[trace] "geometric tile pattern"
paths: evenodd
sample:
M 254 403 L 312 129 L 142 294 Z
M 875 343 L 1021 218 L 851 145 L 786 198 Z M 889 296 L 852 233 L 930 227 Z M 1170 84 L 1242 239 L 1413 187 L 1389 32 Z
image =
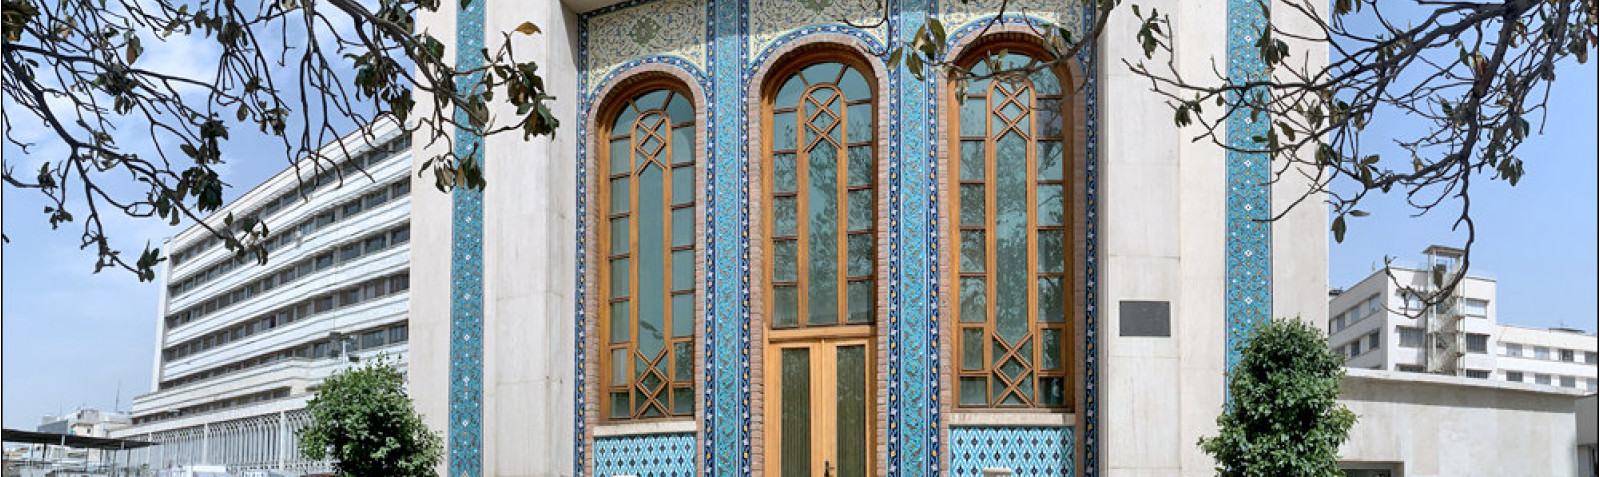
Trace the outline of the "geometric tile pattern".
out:
M 450 350 L 448 433 L 448 471 L 451 476 L 479 477 L 482 473 L 482 367 L 483 320 L 482 235 L 483 225 L 482 192 L 465 187 L 455 187 L 452 192 L 452 221 L 450 289 Z M 485 62 L 480 52 L 484 43 L 484 0 L 479 0 L 457 10 L 456 23 L 456 67 L 468 69 L 478 68 Z M 458 126 L 455 132 L 454 152 L 458 158 L 478 160 L 481 166 L 484 155 L 481 133 L 468 127 L 468 117 L 465 109 L 457 108 L 452 115 Z M 465 93 L 476 87 L 483 73 L 476 73 L 458 81 L 457 88 Z
M 938 230 L 931 227 L 937 209 L 929 206 L 936 198 L 936 169 L 935 130 L 930 123 L 935 116 L 934 74 L 919 82 L 903 64 L 889 72 L 890 123 L 889 176 L 889 226 L 888 349 L 887 424 L 888 476 L 920 476 L 936 474 L 938 456 L 938 374 L 933 362 L 937 357 L 936 347 L 937 303 L 930 301 L 937 274 L 933 244 L 937 242 Z M 903 44 L 909 44 L 933 7 L 930 0 L 902 0 L 890 3 L 890 36 Z
M 662 0 L 652 2 L 649 9 L 633 8 L 607 8 L 600 12 L 585 13 L 583 23 L 591 41 L 585 46 L 593 70 L 583 70 L 593 79 L 624 68 L 623 63 L 632 58 L 655 56 L 678 58 L 692 65 L 697 70 L 705 66 L 705 30 L 700 28 L 684 28 L 683 25 L 704 25 L 706 11 L 705 0 Z M 588 88 L 597 88 L 606 83 L 601 80 L 589 83 Z M 585 88 L 584 94 L 593 93 Z
M 1073 446 L 1073 429 L 1069 427 L 955 427 L 950 430 L 951 476 L 982 476 L 984 469 L 1001 468 L 1010 469 L 1015 476 L 1025 477 L 1037 476 L 1070 477 L 1074 475 L 1072 450 Z
M 695 475 L 695 439 L 693 433 L 596 438 L 594 445 L 594 476 L 633 475 L 641 477 L 689 477 Z
M 1244 339 L 1251 329 L 1271 318 L 1271 241 L 1270 216 L 1270 160 L 1266 153 L 1252 151 L 1263 147 L 1257 139 L 1268 135 L 1271 122 L 1265 114 L 1255 117 L 1245 108 L 1239 107 L 1228 116 L 1226 128 L 1228 146 L 1226 170 L 1226 323 L 1227 343 L 1225 361 L 1226 370 L 1231 373 Z M 1265 3 L 1249 0 L 1228 0 L 1228 82 L 1237 84 L 1268 79 L 1268 74 L 1256 43 L 1266 22 Z M 1265 88 L 1228 96 L 1229 105 L 1258 103 L 1267 100 Z
M 709 203 L 707 209 L 708 237 L 702 237 L 710 266 L 706 271 L 706 307 L 710 310 L 704 354 L 706 358 L 704 436 L 705 475 L 747 475 L 751 474 L 750 449 L 751 421 L 750 385 L 749 264 L 748 161 L 744 160 L 748 138 L 745 102 L 749 71 L 746 67 L 747 10 L 743 1 L 710 0 L 708 6 L 710 52 L 707 69 L 710 76 L 707 140 L 715 147 L 706 162 Z

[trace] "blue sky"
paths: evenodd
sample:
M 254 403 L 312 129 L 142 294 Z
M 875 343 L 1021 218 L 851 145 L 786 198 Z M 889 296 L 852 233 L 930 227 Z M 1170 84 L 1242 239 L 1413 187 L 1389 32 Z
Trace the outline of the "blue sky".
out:
M 4 232 L 13 240 L 3 248 L 3 390 L 5 427 L 32 429 L 41 416 L 85 406 L 111 408 L 119 395 L 124 409 L 134 395 L 150 391 L 159 291 L 155 283 L 140 283 L 124 272 L 91 274 L 93 255 L 77 248 L 78 222 L 52 232 L 40 212 L 46 204 L 32 192 L 3 189 Z M 1498 309 L 1501 322 L 1540 327 L 1563 325 L 1594 331 L 1596 324 L 1596 67 L 1590 65 L 1563 64 L 1551 96 L 1550 113 L 1542 134 L 1531 139 L 1520 149 L 1529 173 L 1518 187 L 1480 181 L 1474 193 L 1479 232 L 1473 261 L 1476 272 L 1492 274 L 1499 283 Z M 1343 244 L 1329 243 L 1329 285 L 1348 286 L 1368 275 L 1387 256 L 1415 262 L 1428 244 L 1459 244 L 1445 211 L 1415 220 L 1395 197 L 1378 197 L 1363 207 L 1374 215 L 1353 222 Z M 260 157 L 232 156 L 223 171 L 232 198 L 289 165 L 276 153 Z M 108 226 L 126 249 L 137 250 L 146 240 L 155 245 L 181 230 L 157 221 L 140 221 L 108 216 Z M 172 72 L 194 72 L 193 57 L 206 57 L 188 44 L 168 53 L 146 42 L 150 62 L 166 62 Z M 41 158 L 61 151 L 43 143 L 30 158 L 6 144 L 6 163 L 36 170 Z M 233 151 L 276 151 L 247 133 L 230 142 Z M 1405 118 L 1381 118 L 1374 126 L 1404 132 Z M 19 125 L 18 133 L 42 138 L 42 132 Z

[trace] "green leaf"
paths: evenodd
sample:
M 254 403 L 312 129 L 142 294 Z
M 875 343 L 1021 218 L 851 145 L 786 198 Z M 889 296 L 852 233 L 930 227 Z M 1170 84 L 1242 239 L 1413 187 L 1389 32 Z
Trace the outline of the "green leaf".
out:
M 1346 230 L 1346 226 L 1344 216 L 1342 215 L 1336 217 L 1332 223 L 1331 230 L 1337 243 L 1342 243 Z

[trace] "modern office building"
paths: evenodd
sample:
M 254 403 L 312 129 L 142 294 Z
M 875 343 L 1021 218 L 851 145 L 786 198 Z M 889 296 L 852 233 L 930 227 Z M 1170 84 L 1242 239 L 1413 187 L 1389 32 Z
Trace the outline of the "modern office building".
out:
M 318 170 L 309 159 L 278 174 L 224 206 L 208 220 L 221 220 L 226 216 L 262 218 L 272 234 L 264 242 L 270 253 L 267 264 L 234 255 L 198 225 L 183 231 L 165 243 L 171 257 L 164 268 L 151 391 L 132 400 L 133 426 L 114 435 L 160 443 L 134 458 L 154 468 L 176 465 L 223 465 L 233 469 L 280 469 L 298 472 L 327 470 L 327 464 L 299 459 L 292 435 L 310 419 L 303 407 L 323 378 L 354 360 L 390 355 L 403 366 L 407 355 L 411 168 L 410 139 L 391 121 L 379 121 L 366 135 L 355 133 L 322 147 L 321 152 L 338 164 Z
M 1379 370 L 1441 374 L 1524 383 L 1592 392 L 1597 391 L 1597 335 L 1567 328 L 1537 329 L 1499 323 L 1495 280 L 1483 275 L 1469 273 L 1442 303 L 1428 308 L 1418 296 L 1439 289 L 1436 279 L 1455 275 L 1461 251 L 1435 245 L 1424 251 L 1426 262 L 1419 266 L 1392 265 L 1376 271 L 1358 283 L 1329 298 L 1328 318 L 1329 346 L 1347 356 L 1347 367 Z

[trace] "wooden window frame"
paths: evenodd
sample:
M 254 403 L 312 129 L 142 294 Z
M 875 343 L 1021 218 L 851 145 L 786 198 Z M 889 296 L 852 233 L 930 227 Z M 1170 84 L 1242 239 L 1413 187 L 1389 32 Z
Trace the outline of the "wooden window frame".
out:
M 610 211 L 612 179 L 634 176 L 634 171 L 610 172 L 610 145 L 613 140 L 630 138 L 634 132 L 617 133 L 613 130 L 615 122 L 623 111 L 645 94 L 659 90 L 668 90 L 689 101 L 692 116 L 685 122 L 675 122 L 667 115 L 666 132 L 662 151 L 673 151 L 673 131 L 686 127 L 698 130 L 700 106 L 686 86 L 673 78 L 652 76 L 641 78 L 613 92 L 599 111 L 595 137 L 595 161 L 597 229 L 600 262 L 595 264 L 598 287 L 597 333 L 593 337 L 597 352 L 599 400 L 598 417 L 601 423 L 617 423 L 671 420 L 693 420 L 693 405 L 688 413 L 674 413 L 672 396 L 682 391 L 696 397 L 693 369 L 688 380 L 677 379 L 675 346 L 687 342 L 692 353 L 696 352 L 694 332 L 682 337 L 673 337 L 672 299 L 678 296 L 695 294 L 702 270 L 697 266 L 693 268 L 692 283 L 685 289 L 670 289 L 667 294 L 662 321 L 665 377 L 664 389 L 657 398 L 650 398 L 642 404 L 632 402 L 637 396 L 641 378 L 634 376 L 634 358 L 638 351 L 638 308 L 635 303 L 639 295 L 638 242 L 637 225 L 632 218 L 639 209 L 637 185 L 630 182 L 628 212 L 614 213 Z M 690 245 L 672 245 L 671 226 L 673 212 L 685 208 L 699 208 L 693 192 L 688 203 L 670 203 L 662 219 L 669 225 L 664 238 L 668 245 L 663 251 L 664 266 L 660 273 L 671 275 L 674 254 L 688 250 L 693 257 L 697 241 L 692 240 Z M 628 301 L 631 316 L 628 341 L 611 343 L 611 305 Z M 611 261 L 620 258 L 629 259 L 629 291 L 625 298 L 610 297 Z M 697 170 L 701 152 L 698 147 L 690 146 L 691 156 L 687 161 L 674 157 L 664 165 L 662 173 L 668 184 L 663 187 L 663 195 L 669 202 L 673 194 L 670 181 L 673 171 L 681 167 Z M 623 217 L 629 218 L 629 249 L 621 253 L 611 250 L 611 221 Z M 612 385 L 612 352 L 621 349 L 630 358 L 626 368 L 629 375 L 624 385 Z M 629 417 L 612 417 L 612 393 L 626 392 L 630 397 Z M 644 412 L 653 403 L 663 411 L 660 416 L 645 416 Z M 698 191 L 699 176 L 698 172 L 691 174 L 693 190 Z M 693 355 L 691 366 L 698 366 L 698 355 Z
M 760 90 L 762 175 L 760 179 L 763 198 L 761 238 L 768 253 L 762 254 L 761 275 L 764 285 L 763 314 L 767 340 L 808 339 L 820 336 L 872 336 L 876 327 L 878 305 L 882 297 L 878 291 L 879 235 L 882 231 L 879 222 L 878 197 L 879 173 L 883 165 L 880 160 L 879 121 L 882 95 L 872 65 L 855 53 L 837 47 L 817 47 L 794 55 L 765 75 L 768 79 Z M 835 252 L 838 298 L 836 324 L 807 325 L 809 304 L 806 298 L 809 289 L 808 248 L 802 246 L 809 228 L 799 196 L 809 187 L 809 165 L 801 154 L 808 149 L 799 143 L 805 137 L 801 132 L 809 121 L 800 117 L 810 92 L 823 84 L 832 85 L 841 97 L 839 127 L 841 131 L 838 146 L 836 196 L 848 197 L 851 192 L 868 190 L 872 199 L 870 226 L 867 230 L 850 231 L 848 209 L 841 207 L 836 224 L 840 245 Z M 780 239 L 795 241 L 797 261 L 795 281 L 781 284 L 795 286 L 798 305 L 795 326 L 779 328 L 774 325 L 775 292 L 779 282 L 775 281 L 774 244 Z M 781 107 L 775 103 L 779 91 L 790 78 L 808 67 L 825 63 L 838 63 L 845 67 L 832 82 L 808 82 L 797 105 Z M 870 301 L 874 316 L 865 323 L 850 323 L 849 318 L 849 283 L 869 280 L 874 282 Z M 868 235 L 873 243 L 872 271 L 864 276 L 851 276 L 848 270 L 849 236 Z M 853 186 L 848 183 L 849 149 L 862 146 L 869 147 L 874 166 L 867 186 Z M 796 235 L 774 236 L 774 214 L 776 198 L 796 197 Z M 793 192 L 778 192 L 773 188 L 774 158 L 778 154 L 794 154 L 796 184 Z M 775 115 L 794 112 L 796 116 L 796 143 L 792 148 L 778 149 L 775 140 Z M 849 107 L 869 104 L 869 138 L 852 142 L 849 137 Z M 849 100 L 836 84 L 850 68 L 862 76 L 870 94 L 865 100 Z
M 1034 396 L 1030 401 L 1018 391 L 1015 395 L 1027 401 L 1020 405 L 1001 404 L 1011 393 L 1003 392 L 996 398 L 998 360 L 992 358 L 995 350 L 991 343 L 996 333 L 996 289 L 997 250 L 993 223 L 995 219 L 996 141 L 1002 133 L 994 131 L 994 107 L 985 108 L 985 136 L 962 136 L 960 106 L 956 98 L 958 83 L 947 79 L 946 100 L 947 182 L 945 202 L 948 213 L 944 232 L 948 238 L 946 282 L 950 288 L 951 308 L 946 314 L 950 332 L 949 345 L 952 358 L 949 371 L 952 407 L 963 412 L 1012 412 L 1022 410 L 1040 410 L 1073 413 L 1081 386 L 1077 380 L 1079 366 L 1076 337 L 1080 297 L 1075 294 L 1077 278 L 1074 267 L 1081 252 L 1075 246 L 1078 227 L 1074 204 L 1078 193 L 1074 178 L 1080 147 L 1073 132 L 1082 120 L 1067 93 L 1076 84 L 1070 72 L 1059 64 L 1046 69 L 1055 75 L 1060 93 L 1042 96 L 1033 88 L 1033 110 L 1042 101 L 1056 101 L 1062 123 L 1057 135 L 1042 138 L 1038 112 L 1027 115 L 1034 123 L 1026 137 L 1027 193 L 1028 304 L 1027 342 L 1034 348 L 1026 377 L 1032 381 Z M 1005 37 L 983 41 L 960 56 L 955 63 L 969 69 L 990 55 L 1001 52 L 1029 57 L 1035 62 L 1050 55 L 1034 41 Z M 960 318 L 960 281 L 963 276 L 986 279 L 986 320 L 982 323 L 963 323 Z M 1039 277 L 1059 277 L 1064 317 L 1058 322 L 1039 322 L 1038 285 Z M 1059 230 L 1062 235 L 1063 271 L 1046 273 L 1038 272 L 1038 231 Z M 980 226 L 962 226 L 960 219 L 961 184 L 984 184 L 985 224 Z M 1037 220 L 1037 186 L 1058 184 L 1062 189 L 1062 225 L 1040 226 Z M 961 231 L 983 230 L 986 255 L 984 272 L 963 272 L 961 264 Z M 1063 173 L 1060 181 L 1040 181 L 1036 173 L 1038 141 L 1059 141 Z M 962 141 L 984 141 L 985 175 L 982 181 L 961 180 Z M 1043 352 L 1041 337 L 1044 329 L 1058 329 L 1061 337 L 1061 369 L 1048 371 L 1039 368 Z M 984 337 L 982 365 L 978 370 L 963 370 L 965 347 L 963 330 L 980 329 Z M 964 377 L 985 378 L 985 404 L 963 404 L 961 382 Z M 1064 386 L 1061 405 L 1039 405 L 1043 391 L 1040 378 L 1060 378 Z M 987 101 L 994 91 L 994 79 L 981 96 L 966 96 L 964 101 Z

